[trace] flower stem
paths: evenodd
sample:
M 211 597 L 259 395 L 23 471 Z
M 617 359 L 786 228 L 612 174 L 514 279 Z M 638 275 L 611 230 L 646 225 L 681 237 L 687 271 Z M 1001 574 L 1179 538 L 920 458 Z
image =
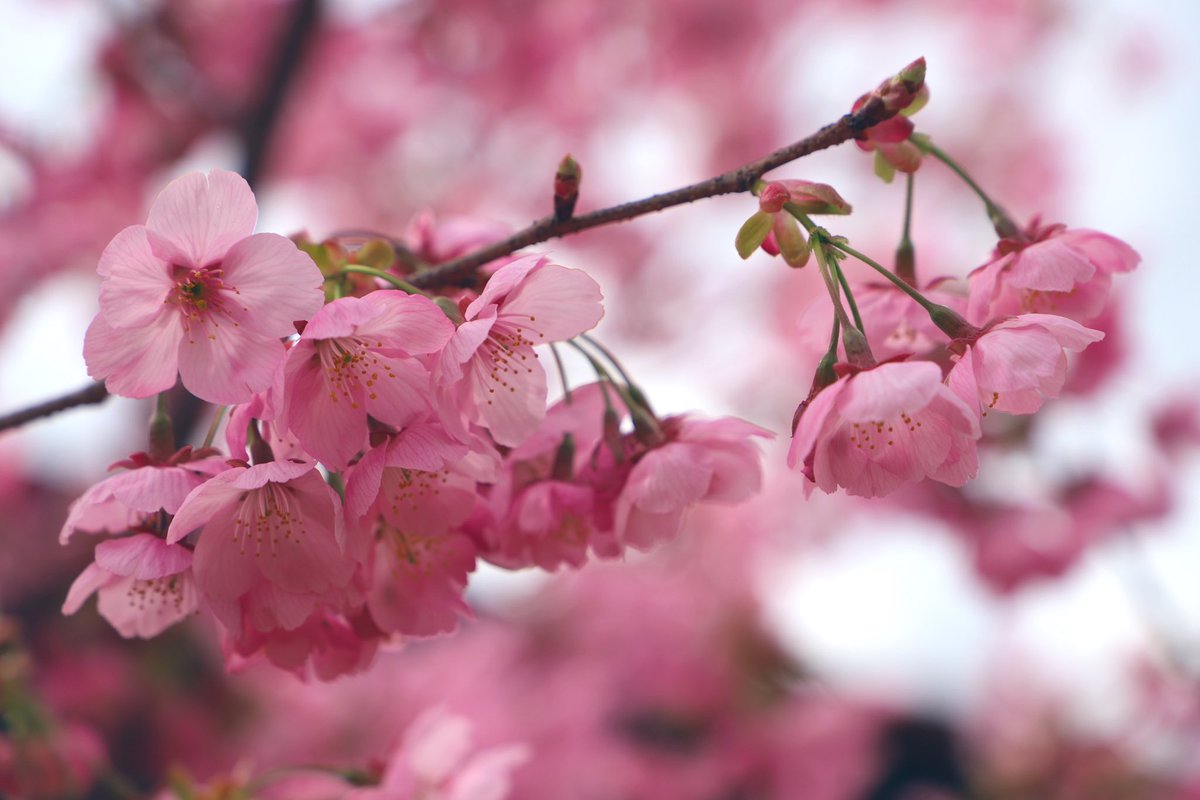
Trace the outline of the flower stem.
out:
M 341 270 L 340 274 L 352 273 L 369 275 L 384 281 L 393 287 L 408 294 L 421 295 L 427 295 L 424 291 L 392 274 L 385 271 L 362 265 L 348 265 Z
M 569 405 L 573 402 L 571 390 L 566 374 L 563 362 L 556 343 L 551 343 L 550 348 L 560 379 L 564 396 L 564 402 Z
M 228 409 L 228 406 L 219 406 L 207 431 L 201 448 L 206 448 L 211 447 L 216 435 L 219 426 Z
M 865 333 L 865 327 L 852 292 L 842 269 L 836 259 L 831 259 L 831 264 L 844 294 L 852 316 L 858 330 Z
M 917 135 L 910 138 L 919 149 L 940 161 L 958 176 L 982 201 L 997 234 L 1001 238 L 1012 238 L 1021 236 L 1019 229 L 1005 210 L 986 193 L 957 162 L 933 143 L 928 136 Z
M 857 259 L 878 272 L 907 294 L 927 311 L 932 311 L 935 305 L 913 287 L 877 262 L 842 242 L 829 240 L 828 244 L 844 253 Z
M 914 247 L 911 238 L 911 224 L 915 177 L 915 173 L 907 173 L 903 226 L 901 239 L 896 250 L 894 269 L 895 273 L 907 283 L 913 286 L 917 285 Z

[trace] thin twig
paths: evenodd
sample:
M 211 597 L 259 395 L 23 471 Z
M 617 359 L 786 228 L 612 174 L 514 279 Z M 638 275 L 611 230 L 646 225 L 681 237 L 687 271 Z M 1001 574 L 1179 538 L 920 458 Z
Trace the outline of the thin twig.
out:
M 766 172 L 803 157 L 848 141 L 863 131 L 893 116 L 878 97 L 872 97 L 861 109 L 827 125 L 811 135 L 755 161 L 707 180 L 640 200 L 629 202 L 559 221 L 551 215 L 502 240 L 412 276 L 409 282 L 420 288 L 459 284 L 469 280 L 474 270 L 484 264 L 529 246 L 603 225 L 630 220 L 653 212 L 715 196 L 748 191 Z
M 29 422 L 55 414 L 79 406 L 102 403 L 109 395 L 104 383 L 96 382 L 84 388 L 51 400 L 45 401 L 0 418 L 0 431 L 19 427 Z

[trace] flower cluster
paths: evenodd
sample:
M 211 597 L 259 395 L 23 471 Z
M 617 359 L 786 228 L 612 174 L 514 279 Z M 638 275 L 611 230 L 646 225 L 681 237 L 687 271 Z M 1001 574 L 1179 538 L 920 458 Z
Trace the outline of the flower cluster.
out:
M 257 211 L 248 185 L 234 174 L 190 174 L 170 184 L 155 202 L 146 225 L 127 228 L 106 249 L 100 263 L 101 304 L 84 346 L 89 371 L 115 393 L 141 398 L 169 389 L 180 375 L 185 389 L 204 400 L 233 406 L 225 432 L 230 459 L 212 448 L 176 450 L 153 431 L 150 453 L 138 453 L 76 501 L 61 535 L 64 541 L 78 531 L 108 535 L 71 590 L 63 609 L 71 614 L 96 592 L 101 613 L 125 636 L 151 636 L 202 608 L 219 622 L 231 667 L 261 655 L 283 668 L 327 678 L 365 667 L 381 644 L 450 632 L 470 611 L 463 597 L 469 575 L 481 558 L 509 568 L 580 566 L 591 556 L 618 557 L 629 547 L 644 549 L 674 536 L 687 509 L 702 501 L 739 502 L 754 492 L 760 481 L 756 438 L 767 432 L 737 419 L 657 418 L 638 388 L 615 381 L 594 359 L 602 383 L 576 388 L 551 410 L 539 346 L 572 340 L 594 327 L 602 318 L 601 291 L 590 276 L 534 254 L 511 259 L 492 270 L 479 291 L 437 298 L 414 289 L 394 274 L 353 264 L 353 270 L 325 270 L 283 236 L 252 233 Z

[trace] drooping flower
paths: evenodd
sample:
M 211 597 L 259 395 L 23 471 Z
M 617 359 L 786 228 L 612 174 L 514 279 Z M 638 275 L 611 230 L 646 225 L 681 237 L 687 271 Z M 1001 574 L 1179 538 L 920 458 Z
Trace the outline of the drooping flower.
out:
M 1067 318 L 1040 314 L 1028 314 L 1006 319 L 983 329 L 968 339 L 957 339 L 951 346 L 963 352 L 947 377 L 947 384 L 966 402 L 979 404 L 983 410 L 995 410 L 1013 414 L 1030 414 L 1038 410 L 1047 398 L 1057 397 L 1066 379 L 1068 365 L 1066 351 L 1079 351 L 1104 337 L 1102 332 L 1089 329 Z
M 1107 306 L 1113 274 L 1132 271 L 1140 261 L 1138 253 L 1119 239 L 1099 232 L 1085 229 L 1069 229 L 1063 224 L 1043 225 L 1035 218 L 1020 241 L 1002 240 L 993 259 L 969 275 L 968 320 L 978 325 L 1007 316 L 1030 313 L 1059 315 L 1084 323 L 1095 320 Z
M 294 322 L 310 318 L 323 304 L 322 275 L 312 261 L 284 237 L 270 233 L 252 234 L 258 211 L 249 185 L 235 173 L 215 170 L 207 174 L 191 173 L 170 183 L 153 203 L 146 225 L 130 226 L 119 233 L 102 253 L 97 270 L 102 278 L 99 312 L 86 333 L 84 352 L 90 376 L 105 380 L 110 391 L 128 397 L 146 397 L 172 387 L 178 373 L 189 392 L 213 403 L 239 403 L 268 386 L 284 351 L 279 339 L 294 333 Z
M 321 602 L 341 602 L 356 566 L 345 553 L 341 502 L 312 464 L 284 461 L 228 469 L 189 493 L 171 523 L 166 541 L 173 544 L 199 529 L 194 556 L 195 579 L 208 604 L 227 628 L 239 631 L 245 613 L 257 630 L 266 631 L 275 628 L 294 629 L 304 622 Z
M 978 413 L 942 383 L 941 369 L 933 362 L 891 362 L 845 375 L 818 392 L 799 417 L 787 460 L 790 467 L 801 466 L 806 478 L 828 494 L 843 486 L 852 495 L 875 497 L 886 495 L 902 485 L 928 477 L 952 485 L 962 485 L 977 472 L 978 464 L 975 441 L 980 435 Z
M 531 255 L 506 264 L 493 274 L 480 296 L 465 308 L 464 320 L 442 352 L 435 372 L 438 382 L 468 418 L 485 424 L 498 444 L 516 446 L 535 429 L 546 412 L 546 376 L 533 346 L 566 340 L 595 327 L 603 314 L 600 287 L 584 272 L 550 263 L 544 256 Z
M 288 354 L 285 369 L 285 403 L 281 418 L 308 452 L 332 469 L 343 469 L 357 452 L 365 446 L 368 433 L 368 415 L 388 425 L 401 427 L 434 407 L 428 369 L 413 356 L 434 353 L 441 349 L 453 333 L 453 324 L 430 299 L 382 289 L 361 298 L 347 297 L 331 302 L 313 317 Z
M 63 614 L 74 614 L 92 594 L 98 592 L 98 607 L 101 614 L 124 637 L 151 638 L 195 611 L 198 606 L 198 595 L 192 573 L 192 552 L 181 546 L 167 543 L 157 536 L 147 533 L 139 533 L 132 536 L 105 541 L 97 545 L 94 562 L 81 573 L 71 587 L 63 607 Z

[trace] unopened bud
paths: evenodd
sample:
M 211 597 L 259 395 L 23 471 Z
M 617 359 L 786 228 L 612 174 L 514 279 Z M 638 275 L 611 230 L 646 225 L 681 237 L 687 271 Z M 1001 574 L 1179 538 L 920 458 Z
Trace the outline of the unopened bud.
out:
M 564 221 L 572 217 L 578 197 L 582 175 L 582 169 L 579 163 L 568 154 L 561 160 L 555 173 L 553 190 L 554 204 L 554 216 L 557 221 Z
M 772 214 L 782 211 L 785 203 L 792 199 L 791 192 L 783 183 L 773 182 L 766 185 L 759 194 L 760 210 Z
M 894 260 L 894 273 L 903 280 L 910 285 L 915 285 L 915 249 L 910 239 L 904 238 L 897 248 Z

